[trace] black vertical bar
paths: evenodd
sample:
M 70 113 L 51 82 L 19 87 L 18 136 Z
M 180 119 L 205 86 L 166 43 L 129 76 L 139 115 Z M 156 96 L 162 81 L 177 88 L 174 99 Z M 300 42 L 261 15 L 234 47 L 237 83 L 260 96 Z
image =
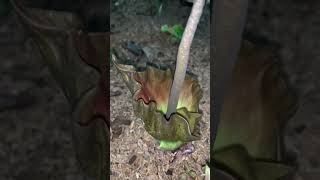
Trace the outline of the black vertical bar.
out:
M 106 20 L 106 29 L 107 35 L 106 39 L 107 43 L 106 56 L 106 72 L 108 72 L 104 74 L 106 74 L 106 91 L 108 99 L 106 100 L 107 106 L 105 107 L 109 108 L 107 111 L 108 121 L 110 121 L 110 60 L 111 62 L 110 55 L 110 15 L 110 0 L 107 0 L 106 3 L 107 3 L 106 6 L 107 15 Z M 107 178 L 105 179 L 110 179 L 111 172 L 110 167 L 110 133 L 107 140 L 108 144 L 107 153 L 107 161 L 108 163 L 106 172 Z M 110 127 L 108 127 L 109 129 L 109 133 L 110 131 Z

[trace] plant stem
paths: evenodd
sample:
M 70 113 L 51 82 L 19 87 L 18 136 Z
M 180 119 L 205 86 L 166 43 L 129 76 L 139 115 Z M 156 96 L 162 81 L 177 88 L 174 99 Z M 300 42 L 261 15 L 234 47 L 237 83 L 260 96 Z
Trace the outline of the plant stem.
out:
M 168 108 L 166 113 L 166 117 L 169 118 L 172 113 L 176 112 L 176 110 L 181 90 L 181 89 L 183 85 L 186 73 L 189 57 L 191 44 L 195 34 L 197 27 L 198 24 L 203 11 L 203 8 L 205 4 L 205 0 L 195 0 L 184 32 L 179 47 L 178 52 L 175 72 L 173 82 L 170 93 L 168 104 Z

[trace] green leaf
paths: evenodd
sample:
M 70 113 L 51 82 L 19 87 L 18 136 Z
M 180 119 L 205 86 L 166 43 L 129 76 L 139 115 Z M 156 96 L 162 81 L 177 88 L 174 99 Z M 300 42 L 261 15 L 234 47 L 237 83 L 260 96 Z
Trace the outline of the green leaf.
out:
M 184 27 L 183 29 L 182 25 L 175 25 L 171 28 L 171 32 L 169 32 L 177 38 L 181 40 L 182 38 L 183 33 L 184 31 Z
M 169 32 L 169 27 L 166 23 L 165 25 L 161 26 L 161 31 L 165 33 L 168 32 Z
M 180 24 L 172 26 L 173 27 L 169 27 L 166 23 L 166 25 L 164 25 L 161 27 L 161 31 L 165 33 L 169 33 L 170 34 L 174 37 L 180 40 L 182 39 L 183 31 L 184 33 L 184 28 Z

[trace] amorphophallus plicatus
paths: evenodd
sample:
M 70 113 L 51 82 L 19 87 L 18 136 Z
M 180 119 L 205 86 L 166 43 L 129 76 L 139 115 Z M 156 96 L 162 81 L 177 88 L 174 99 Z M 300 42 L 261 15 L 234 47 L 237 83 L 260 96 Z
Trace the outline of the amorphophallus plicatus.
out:
M 172 69 L 158 66 L 148 63 L 143 69 L 135 67 L 132 63 L 120 63 L 119 57 L 116 53 L 112 54 L 112 59 L 116 67 L 121 74 L 131 93 L 135 115 L 143 120 L 146 131 L 152 136 L 160 141 L 160 147 L 163 149 L 173 150 L 179 147 L 186 142 L 197 140 L 200 138 L 199 121 L 201 118 L 201 114 L 198 107 L 202 96 L 202 92 L 198 83 L 195 75 L 188 73 L 186 76 L 177 106 L 177 112 L 172 114 L 169 118 L 166 118 L 167 106 L 169 98 L 170 88 L 172 81 L 173 74 Z
M 138 72 L 138 69 L 133 66 L 118 63 L 116 55 L 112 55 L 113 62 L 121 73 L 133 96 L 133 102 L 135 114 L 144 121 L 145 127 L 149 134 L 160 141 L 160 149 L 173 150 L 178 148 L 185 143 L 199 139 L 199 122 L 201 115 L 198 108 L 201 97 L 201 90 L 195 77 L 191 75 L 186 75 L 191 44 L 205 4 L 205 0 L 197 0 L 194 4 L 179 46 L 176 66 L 174 72 L 170 69 L 162 69 L 147 65 L 144 71 Z

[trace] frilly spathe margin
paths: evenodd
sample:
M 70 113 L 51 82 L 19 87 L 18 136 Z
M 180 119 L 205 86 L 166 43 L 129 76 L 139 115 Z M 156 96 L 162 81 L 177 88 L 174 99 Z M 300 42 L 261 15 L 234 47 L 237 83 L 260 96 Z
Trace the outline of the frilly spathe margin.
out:
M 176 113 L 172 114 L 167 120 L 165 117 L 165 113 L 167 109 L 168 100 L 173 76 L 172 70 L 168 68 L 166 69 L 155 66 L 151 64 L 147 64 L 146 67 L 139 71 L 132 65 L 128 65 L 128 63 L 119 63 L 117 55 L 112 52 L 112 60 L 117 70 L 121 73 L 122 77 L 130 91 L 132 96 L 135 115 L 143 120 L 147 132 L 156 139 L 161 141 L 174 142 L 180 141 L 183 142 L 188 142 L 200 139 L 200 135 L 199 122 L 202 115 L 199 109 L 199 103 L 202 97 L 202 92 L 195 76 L 190 74 L 186 76 L 182 91 L 180 95 Z

